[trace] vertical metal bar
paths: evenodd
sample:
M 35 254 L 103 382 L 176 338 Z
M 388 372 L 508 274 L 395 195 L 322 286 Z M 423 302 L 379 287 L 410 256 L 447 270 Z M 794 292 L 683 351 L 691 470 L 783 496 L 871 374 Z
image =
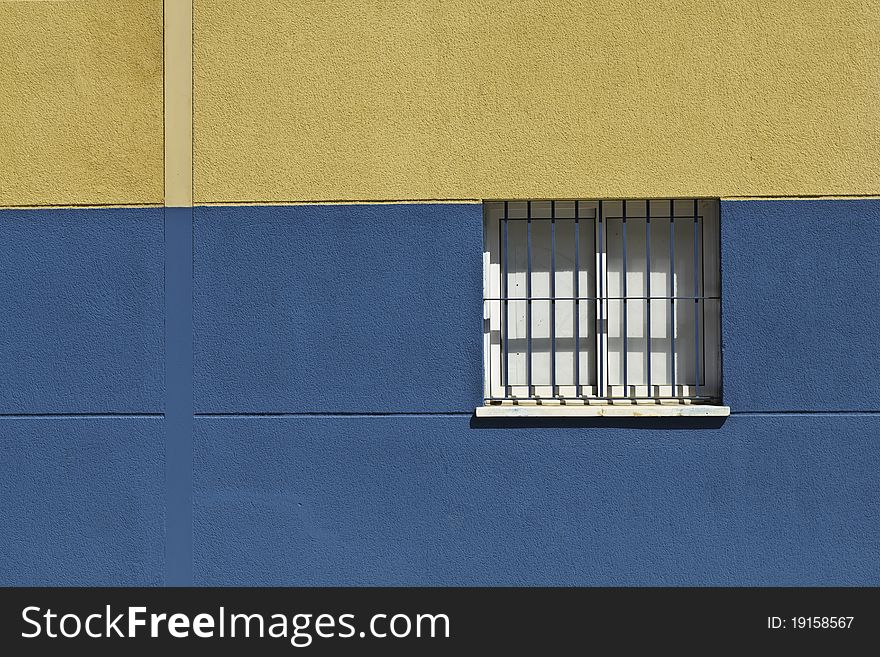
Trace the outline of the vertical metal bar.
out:
M 503 285 L 502 296 L 504 307 L 503 330 L 503 348 L 502 371 L 502 381 L 505 388 L 505 397 L 511 397 L 509 355 L 509 231 L 508 202 L 504 201 L 503 230 L 503 245 L 504 255 L 503 259 L 502 282 Z
M 621 273 L 622 281 L 623 328 L 623 344 L 622 355 L 623 397 L 628 396 L 628 323 L 627 300 L 627 274 L 628 270 L 627 259 L 627 215 L 626 200 L 622 200 L 622 269 Z
M 669 233 L 670 255 L 669 289 L 670 307 L 670 329 L 671 371 L 671 375 L 672 397 L 676 396 L 676 357 L 675 334 L 676 327 L 675 282 L 675 231 L 674 200 L 670 198 L 669 205 L 669 216 L 670 220 Z
M 705 217 L 700 213 L 700 241 L 699 245 L 700 257 L 700 278 L 701 296 L 700 307 L 701 311 L 700 315 L 700 319 L 703 330 L 701 345 L 701 370 L 704 379 L 707 373 L 705 361 L 706 351 L 706 310 L 705 305 L 707 296 L 705 282 Z
M 532 202 L 527 200 L 527 273 L 526 284 L 527 306 L 526 336 L 527 358 L 526 363 L 527 385 L 527 395 L 532 397 L 532 286 L 532 211 Z
M 601 337 L 603 360 L 603 374 L 604 396 L 609 398 L 611 397 L 609 361 L 609 351 L 608 336 L 609 332 L 608 323 L 608 317 L 610 305 L 608 298 L 609 294 L 608 273 L 608 244 L 609 228 L 603 220 L 602 241 L 600 263 L 602 280 L 602 284 L 605 296 L 603 300 L 603 317 L 602 324 L 603 332 Z M 603 202 L 600 201 L 600 213 L 604 210 Z
M 575 216 L 574 221 L 574 284 L 573 288 L 575 301 L 574 326 L 575 360 L 575 397 L 581 396 L 580 383 L 580 360 L 579 347 L 580 343 L 579 328 L 580 313 L 579 302 L 579 238 L 580 234 L 579 219 L 579 202 L 575 200 L 574 209 Z
M 484 290 L 483 294 L 484 316 L 484 332 L 489 334 L 488 341 L 484 343 L 489 352 L 484 360 L 487 368 L 485 372 L 487 379 L 484 396 L 484 402 L 490 398 L 495 397 L 492 385 L 493 379 L 492 374 L 494 367 L 493 356 L 494 352 L 492 340 L 492 321 L 495 315 L 491 300 L 495 295 L 494 283 L 491 279 L 493 270 L 492 259 L 497 256 L 499 263 L 499 276 L 500 274 L 500 251 L 501 247 L 500 238 L 495 250 L 491 242 L 492 237 L 488 235 L 490 223 L 486 211 L 486 207 L 484 204 L 484 252 L 488 250 L 490 254 L 489 269 L 484 275 Z M 501 233 L 501 224 L 499 219 L 499 237 Z M 499 278 L 498 297 L 501 294 Z M 489 321 L 488 327 L 485 322 L 487 317 Z
M 551 311 L 550 323 L 551 343 L 551 396 L 556 396 L 557 391 L 556 384 L 556 329 L 555 325 L 556 313 L 556 286 L 555 282 L 556 274 L 556 211 L 555 201 L 551 201 L 551 262 L 550 283 Z
M 652 397 L 651 344 L 651 253 L 650 249 L 651 245 L 650 218 L 650 199 L 646 199 L 646 303 L 646 341 L 647 363 L 647 395 Z
M 599 199 L 597 210 L 597 228 L 598 236 L 597 251 L 599 259 L 599 269 L 597 273 L 597 281 L 599 289 L 598 300 L 599 317 L 597 319 L 599 323 L 599 331 L 597 335 L 598 377 L 598 396 L 605 396 L 606 383 L 605 378 L 605 365 L 607 353 L 607 343 L 605 337 L 607 333 L 607 326 L 605 296 L 605 273 L 604 256 L 606 252 L 607 242 L 605 235 L 603 215 L 603 201 Z
M 699 325 L 699 273 L 698 269 L 699 255 L 699 226 L 697 202 L 695 198 L 693 202 L 694 236 L 694 267 L 693 271 L 694 283 L 694 332 L 695 336 L 694 349 L 695 386 L 694 397 L 699 397 L 700 379 L 700 353 L 699 344 L 700 340 Z

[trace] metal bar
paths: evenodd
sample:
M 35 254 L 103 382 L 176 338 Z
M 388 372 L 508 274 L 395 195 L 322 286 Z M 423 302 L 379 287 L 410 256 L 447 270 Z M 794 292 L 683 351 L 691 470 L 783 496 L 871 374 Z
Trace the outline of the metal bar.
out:
M 580 386 L 580 362 L 579 345 L 580 341 L 579 330 L 580 309 L 579 280 L 579 238 L 580 234 L 579 219 L 579 202 L 575 200 L 574 211 L 574 229 L 575 233 L 574 238 L 574 287 L 573 287 L 575 302 L 574 325 L 575 351 L 575 395 L 579 397 L 581 393 Z
M 706 363 L 705 359 L 706 353 L 706 307 L 705 302 L 706 298 L 705 273 L 705 219 L 701 216 L 699 217 L 700 229 L 700 272 L 701 298 L 700 296 L 701 319 L 703 330 L 701 345 L 701 370 L 704 379 L 706 376 Z
M 503 307 L 501 389 L 513 400 L 514 388 L 524 383 L 515 376 L 513 350 L 517 356 L 525 351 L 526 363 L 525 381 L 529 396 L 535 396 L 534 331 L 534 302 L 549 303 L 550 396 L 555 399 L 589 399 L 594 393 L 591 384 L 597 380 L 597 398 L 612 400 L 641 399 L 666 399 L 655 386 L 653 367 L 653 305 L 669 303 L 670 315 L 668 320 L 670 376 L 660 384 L 671 383 L 670 399 L 710 399 L 705 381 L 708 354 L 705 340 L 706 300 L 719 300 L 719 296 L 706 296 L 707 277 L 704 247 L 706 227 L 698 199 L 688 199 L 691 212 L 688 216 L 693 223 L 692 254 L 694 282 L 691 295 L 684 295 L 678 284 L 676 255 L 676 221 L 684 216 L 676 212 L 675 199 L 669 199 L 668 213 L 659 212 L 645 199 L 645 273 L 644 296 L 630 294 L 627 275 L 629 267 L 629 240 L 628 225 L 633 219 L 626 200 L 621 200 L 620 220 L 621 224 L 621 279 L 619 296 L 608 296 L 608 274 L 607 257 L 610 237 L 606 231 L 608 221 L 614 218 L 601 200 L 596 205 L 592 254 L 595 259 L 596 284 L 587 291 L 581 287 L 580 201 L 574 200 L 574 276 L 572 296 L 558 296 L 557 225 L 557 201 L 550 200 L 550 216 L 533 217 L 533 201 L 526 201 L 526 285 L 510 290 L 511 263 L 510 250 L 512 245 L 517 259 L 522 237 L 509 235 L 510 221 L 521 220 L 510 216 L 510 202 L 505 201 L 498 234 L 503 254 L 500 260 L 500 295 L 486 298 L 486 302 L 500 302 Z M 557 329 L 557 311 L 559 302 L 574 304 L 574 395 L 563 394 L 559 384 L 558 356 L 561 345 Z M 628 362 L 629 338 L 629 301 L 645 302 L 645 383 L 630 387 Z M 677 306 L 692 299 L 694 303 L 693 318 L 694 380 L 691 388 L 689 375 L 685 375 L 683 388 L 678 374 Z M 532 221 L 550 221 L 549 295 L 533 295 L 534 253 Z M 652 247 L 652 227 L 667 219 L 669 223 L 669 280 L 665 296 L 657 295 L 652 283 L 652 262 L 658 258 Z M 611 302 L 622 303 L 622 336 L 621 391 L 611 384 L 609 373 L 608 317 Z M 595 373 L 591 362 L 588 385 L 582 382 L 580 362 L 581 340 L 580 322 L 582 302 L 593 304 L 597 345 Z M 509 302 L 526 302 L 525 335 L 511 340 L 510 323 L 518 330 L 518 314 Z M 496 374 L 490 370 L 489 386 L 491 391 Z M 546 382 L 542 373 L 537 381 L 542 389 Z M 523 297 L 516 296 L 520 290 L 526 293 Z M 547 348 L 541 338 L 541 350 Z
M 608 396 L 595 398 L 599 406 L 599 400 L 617 401 L 615 400 L 642 401 L 649 402 L 670 400 L 681 401 L 681 397 L 673 396 L 649 396 L 651 397 L 630 395 L 625 397 L 608 395 Z M 516 401 L 527 401 L 520 397 L 490 397 L 485 400 L 491 402 Z M 687 401 L 717 401 L 717 397 L 705 395 L 699 396 L 688 396 Z M 569 400 L 590 401 L 582 397 L 560 397 L 555 398 L 559 400 Z
M 721 296 L 683 296 L 679 295 L 674 297 L 653 295 L 650 298 L 654 300 L 668 300 L 672 299 L 679 300 L 720 300 Z M 561 301 L 596 301 L 600 297 L 572 297 L 556 296 L 554 300 Z M 509 297 L 513 301 L 527 301 L 530 299 L 533 301 L 550 301 L 554 299 L 548 296 L 534 296 L 532 297 Z M 626 297 L 629 300 L 647 300 L 648 296 L 638 295 L 630 295 Z M 485 297 L 484 301 L 503 301 L 504 297 Z M 625 297 L 619 296 L 605 296 L 604 300 L 621 300 Z
M 695 198 L 693 202 L 694 214 L 694 270 L 693 268 L 695 305 L 694 308 L 694 330 L 695 340 L 694 344 L 695 390 L 696 394 L 699 395 L 700 380 L 700 351 L 699 344 L 700 340 L 699 327 L 699 280 L 698 271 L 699 249 L 699 223 L 697 213 L 697 201 Z
M 599 289 L 599 302 L 598 306 L 599 314 L 597 320 L 599 324 L 599 330 L 597 334 L 598 390 L 600 396 L 607 392 L 605 377 L 605 365 L 607 354 L 607 329 L 606 306 L 603 297 L 606 290 L 606 270 L 604 259 L 607 246 L 607 240 L 604 228 L 603 213 L 603 201 L 599 199 L 597 210 L 597 223 L 598 241 L 596 250 L 598 254 L 599 268 L 597 275 L 597 281 Z
M 608 321 L 609 305 L 606 298 L 603 302 L 603 333 L 601 338 L 603 347 L 602 353 L 603 363 L 603 378 L 604 392 L 606 396 L 610 396 L 610 380 L 608 362 Z M 608 282 L 608 238 L 609 232 L 607 223 L 604 222 L 601 250 L 602 256 L 600 260 L 603 283 L 604 294 L 607 295 L 609 287 Z M 600 202 L 602 208 L 604 209 L 604 203 Z
M 650 397 L 652 380 L 651 364 L 651 253 L 650 249 L 651 243 L 650 220 L 650 199 L 646 199 L 646 206 L 646 307 L 646 326 L 647 380 L 648 393 Z
M 673 218 L 678 219 L 686 219 L 690 220 L 694 218 L 694 213 L 687 213 L 689 214 L 681 215 L 677 214 L 672 217 L 666 214 L 659 215 L 653 213 L 652 218 L 656 220 Z M 612 220 L 623 219 L 622 215 L 620 216 L 614 216 L 606 215 L 606 219 Z M 697 214 L 698 218 L 702 220 L 705 217 L 701 214 Z M 512 217 L 511 221 L 516 221 L 516 219 Z
M 527 395 L 532 397 L 532 307 L 531 294 L 532 272 L 532 226 L 531 215 L 532 201 L 527 201 L 527 213 L 528 217 L 527 228 L 527 275 L 526 282 L 527 306 L 526 331 L 526 342 L 527 354 L 526 365 L 527 387 Z
M 675 317 L 676 312 L 675 299 L 675 226 L 675 217 L 673 209 L 674 201 L 670 198 L 670 212 L 669 217 L 670 221 L 669 232 L 670 256 L 669 290 L 670 310 L 670 330 L 671 376 L 672 393 L 675 397 L 676 379 L 676 358 L 675 335 L 676 324 Z
M 556 274 L 556 210 L 555 201 L 551 201 L 551 266 L 550 279 L 551 313 L 550 322 L 551 344 L 551 396 L 555 396 L 557 391 L 556 384 L 556 329 L 555 325 L 556 313 L 556 298 L 555 300 L 556 288 L 555 282 Z
M 590 261 L 593 273 L 593 285 L 589 288 L 589 275 L 587 276 L 588 292 L 594 295 L 597 301 L 588 306 L 588 313 L 591 309 L 595 319 L 593 343 L 595 347 L 595 357 L 587 375 L 588 380 L 588 390 L 592 389 L 589 385 L 591 381 L 596 380 L 597 384 L 596 391 L 599 396 L 602 392 L 598 379 L 602 352 L 601 337 L 601 314 L 598 307 L 599 293 L 599 283 L 596 259 L 600 249 L 597 231 L 599 211 L 597 207 L 592 214 L 593 224 L 591 232 L 591 240 Z M 593 368 L 596 373 L 594 379 Z
M 485 388 L 484 399 L 491 396 L 494 392 L 492 387 L 494 363 L 493 358 L 494 352 L 492 340 L 492 321 L 495 315 L 491 300 L 486 297 L 487 292 L 491 294 L 494 289 L 494 283 L 491 279 L 492 271 L 492 258 L 497 255 L 499 262 L 499 286 L 498 291 L 500 295 L 500 273 L 501 245 L 500 241 L 501 231 L 501 223 L 499 220 L 498 225 L 499 242 L 497 244 L 497 250 L 493 251 L 492 237 L 486 232 L 484 239 L 485 248 L 489 249 L 490 254 L 489 271 L 484 274 L 484 334 L 489 333 L 488 343 L 484 342 L 484 348 L 488 348 L 488 355 L 484 360 L 486 367 L 487 384 Z M 484 209 L 484 228 L 489 225 L 485 220 L 487 216 Z M 485 322 L 487 307 L 488 308 L 488 327 Z
M 596 381 L 596 393 L 599 394 L 599 370 L 602 360 L 599 342 L 601 338 L 599 309 L 597 303 L 591 303 L 588 307 L 587 318 L 591 310 L 594 318 L 593 335 L 593 342 L 595 355 L 588 377 L 590 381 Z M 599 291 L 598 282 L 598 271 L 596 267 L 596 256 L 599 252 L 599 238 L 598 234 L 599 228 L 599 209 L 593 211 L 593 228 L 590 232 L 590 263 L 593 273 L 593 287 L 589 288 L 590 278 L 589 273 L 590 269 L 587 269 L 587 286 L 590 292 L 598 298 Z M 589 332 L 589 321 L 587 330 Z
M 691 220 L 695 216 L 692 214 L 670 216 L 665 214 L 659 215 L 653 213 L 652 218 L 656 220 L 668 219 L 672 218 L 679 219 L 686 219 Z M 528 217 L 510 217 L 509 220 L 514 223 L 519 222 L 528 222 Z M 624 217 L 605 214 L 603 218 L 607 221 L 614 220 L 620 220 Z M 532 221 L 550 221 L 550 219 L 537 217 L 533 217 Z M 702 220 L 705 217 L 701 214 L 697 216 Z
M 505 387 L 505 395 L 511 396 L 509 357 L 509 303 L 508 299 L 509 295 L 509 233 L 508 210 L 508 202 L 504 201 L 503 230 L 503 247 L 504 251 L 502 276 L 503 290 L 502 300 L 504 304 L 503 334 L 502 382 Z
M 628 270 L 627 257 L 627 221 L 626 200 L 622 200 L 622 269 L 621 274 L 622 280 L 623 328 L 622 335 L 623 339 L 622 360 L 622 371 L 624 395 L 628 392 L 628 361 L 627 357 L 628 353 L 628 323 L 627 300 L 627 274 Z

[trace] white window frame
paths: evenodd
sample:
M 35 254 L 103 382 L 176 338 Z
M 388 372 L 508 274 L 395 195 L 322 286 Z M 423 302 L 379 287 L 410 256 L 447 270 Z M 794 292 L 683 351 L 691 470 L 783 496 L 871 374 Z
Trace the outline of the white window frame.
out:
M 484 243 L 483 266 L 484 291 L 484 406 L 477 409 L 477 415 L 511 417 L 527 415 L 682 416 L 729 415 L 729 408 L 721 404 L 720 248 L 720 205 L 716 199 L 642 199 L 570 201 L 487 201 L 484 205 Z M 625 389 L 619 380 L 622 369 L 619 363 L 616 370 L 618 382 L 609 386 L 608 376 L 596 376 L 576 388 L 572 380 L 554 388 L 544 382 L 539 385 L 502 385 L 502 340 L 498 338 L 502 327 L 502 302 L 498 301 L 504 294 L 501 258 L 501 207 L 528 206 L 528 216 L 545 221 L 551 216 L 571 222 L 576 210 L 581 225 L 579 262 L 591 251 L 595 259 L 591 273 L 585 265 L 578 275 L 578 289 L 592 280 L 592 294 L 604 301 L 580 301 L 591 304 L 589 310 L 571 314 L 582 320 L 584 315 L 598 328 L 587 338 L 577 340 L 578 346 L 588 341 L 594 360 L 599 357 L 605 368 L 611 369 L 611 352 L 609 348 L 609 307 L 613 304 L 627 308 L 626 302 L 608 299 L 613 276 L 609 278 L 607 246 L 609 242 L 608 231 L 626 207 L 631 225 L 638 220 L 645 227 L 645 213 L 651 214 L 655 225 L 663 221 L 669 222 L 669 213 L 679 221 L 685 218 L 679 207 L 692 203 L 692 214 L 699 217 L 700 297 L 711 297 L 698 304 L 701 323 L 700 347 L 694 356 L 699 364 L 701 389 L 677 382 L 674 389 L 669 383 L 647 386 L 643 371 L 641 382 L 629 383 Z M 672 296 L 683 295 L 678 272 L 666 279 L 674 286 Z M 597 218 L 602 207 L 609 219 L 592 220 L 593 235 L 582 229 L 592 215 Z M 618 361 L 623 357 L 628 366 L 634 354 L 620 347 L 615 354 Z M 652 264 L 650 275 L 645 267 L 642 285 L 651 286 L 656 272 Z M 667 368 L 667 374 L 678 369 L 675 363 L 681 352 L 676 348 L 670 357 L 673 364 Z M 554 328 L 557 316 L 555 302 L 547 316 Z M 656 211 L 664 202 L 670 205 L 665 217 Z M 706 312 L 706 303 L 717 303 L 717 311 Z M 659 303 L 658 295 L 652 291 L 650 301 L 640 303 Z M 647 349 L 646 362 L 659 355 Z M 623 286 L 621 272 L 617 271 L 617 288 Z M 600 225 L 605 233 L 603 241 L 597 235 Z M 603 294 L 599 294 L 597 281 L 603 281 Z M 630 297 L 631 305 L 625 316 L 631 316 L 634 298 Z M 536 275 L 533 271 L 528 284 L 530 290 Z M 556 210 L 567 204 L 569 214 Z M 507 285 L 511 284 L 512 271 L 507 271 Z M 673 309 L 668 315 L 677 318 L 679 311 Z M 618 216 L 608 210 L 616 204 Z M 536 354 L 530 350 L 532 369 Z M 678 333 L 673 319 L 672 337 Z M 552 215 L 547 214 L 546 207 L 553 207 Z M 678 241 L 679 223 L 673 241 Z M 557 278 L 553 274 L 551 284 L 555 287 Z M 641 325 L 643 329 L 648 325 L 645 317 Z M 572 271 L 570 287 L 575 287 Z M 686 303 L 686 299 L 676 299 L 676 303 Z M 582 290 L 574 296 L 586 296 Z M 625 232 L 631 236 L 632 227 Z M 530 313 L 528 321 L 535 322 Z

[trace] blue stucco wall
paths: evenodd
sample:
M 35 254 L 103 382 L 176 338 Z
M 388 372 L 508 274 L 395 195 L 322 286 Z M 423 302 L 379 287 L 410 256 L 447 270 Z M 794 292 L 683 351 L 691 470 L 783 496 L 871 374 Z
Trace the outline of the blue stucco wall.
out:
M 366 206 L 198 209 L 196 223 L 196 409 L 214 416 L 197 418 L 194 439 L 195 581 L 216 584 L 846 584 L 880 583 L 880 490 L 875 472 L 880 457 L 876 339 L 879 275 L 880 204 L 876 201 L 771 201 L 722 203 L 724 395 L 735 415 L 714 426 L 662 421 L 545 423 L 485 425 L 470 418 L 480 399 L 480 207 L 476 206 Z
M 879 584 L 880 575 L 880 395 L 876 387 L 880 273 L 880 200 L 722 202 L 724 398 L 734 413 L 725 421 L 676 420 L 481 422 L 471 416 L 481 397 L 481 206 L 472 204 L 424 204 L 197 208 L 193 217 L 193 420 L 165 414 L 165 371 L 180 391 L 190 369 L 164 366 L 163 315 L 180 309 L 163 301 L 163 235 L 161 210 L 0 211 L 0 274 L 13 284 L 0 291 L 0 353 L 5 371 L 0 390 L 0 583 L 159 584 L 190 568 L 195 584 Z M 192 562 L 168 547 L 167 508 L 190 498 L 164 482 L 166 453 L 181 459 L 182 438 L 192 425 Z
M 162 412 L 164 396 L 163 312 L 163 216 L 161 208 L 115 209 L 0 210 L 0 413 Z
M 469 417 L 410 417 L 199 418 L 195 429 L 195 577 L 206 584 L 330 585 L 508 585 L 855 584 L 880 581 L 880 485 L 878 481 L 880 417 L 799 416 L 733 417 L 715 430 L 583 427 L 512 428 L 474 427 Z
M 726 202 L 722 204 L 723 328 L 724 397 L 735 411 L 880 411 L 880 350 L 877 346 L 880 322 L 880 201 L 874 200 L 773 201 Z
M 194 391 L 196 412 L 445 412 L 472 408 L 481 395 L 482 305 L 482 207 L 478 205 L 384 205 L 196 208 L 194 222 Z
M 164 519 L 163 422 L 161 418 L 105 417 L 69 417 L 0 417 L 0 583 L 7 585 L 92 585 L 109 586 L 162 584 L 164 576 Z
M 164 485 L 163 220 L 162 209 L 127 209 L 0 210 L 0 585 L 155 585 L 164 582 Z

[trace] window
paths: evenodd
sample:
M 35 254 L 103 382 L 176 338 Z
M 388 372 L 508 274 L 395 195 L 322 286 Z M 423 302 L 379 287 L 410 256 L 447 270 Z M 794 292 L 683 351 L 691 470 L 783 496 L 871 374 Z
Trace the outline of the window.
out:
M 487 406 L 669 406 L 720 405 L 720 245 L 718 201 L 703 199 L 642 200 L 492 201 L 484 205 L 484 300 L 485 400 Z

